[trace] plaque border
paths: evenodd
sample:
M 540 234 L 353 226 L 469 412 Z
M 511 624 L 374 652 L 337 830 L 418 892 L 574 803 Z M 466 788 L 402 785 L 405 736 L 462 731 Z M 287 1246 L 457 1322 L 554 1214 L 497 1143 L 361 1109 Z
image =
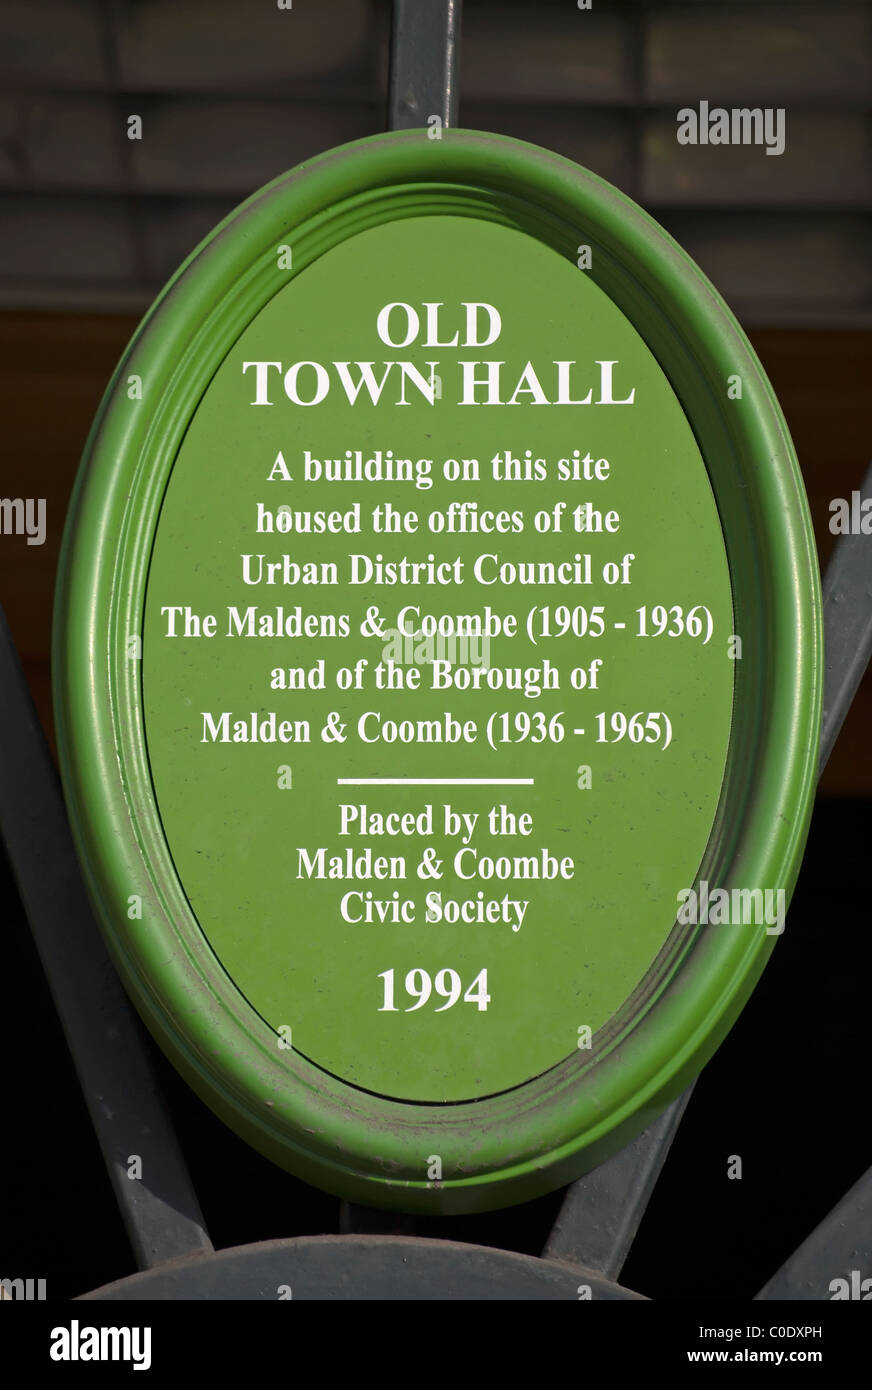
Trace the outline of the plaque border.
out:
M 661 366 L 686 413 L 709 474 L 724 533 L 742 661 L 736 661 L 732 729 L 718 809 L 698 877 L 719 885 L 793 889 L 806 840 L 816 784 L 823 684 L 822 604 L 816 550 L 801 474 L 775 393 L 744 334 L 714 287 L 666 231 L 619 190 L 568 160 L 528 143 L 485 132 L 451 129 L 432 141 L 423 130 L 377 135 L 328 151 L 266 185 L 223 220 L 187 258 L 144 317 L 111 379 L 89 436 L 69 508 L 57 581 L 53 638 L 53 691 L 61 773 L 76 847 L 98 921 L 114 963 L 145 1022 L 178 1070 L 213 1110 L 254 1147 L 304 1180 L 349 1199 L 404 1210 L 459 1213 L 505 1207 L 555 1189 L 590 1169 L 648 1125 L 692 1081 L 735 1021 L 777 941 L 761 928 L 675 927 L 642 983 L 586 1053 L 579 1051 L 540 1077 L 484 1100 L 438 1105 L 384 1099 L 347 1084 L 277 1043 L 277 1036 L 249 1006 L 210 949 L 178 881 L 158 814 L 145 743 L 139 661 L 129 644 L 140 635 L 149 561 L 165 488 L 186 427 L 221 362 L 256 313 L 304 267 L 357 231 L 401 218 L 438 215 L 479 217 L 524 231 L 575 262 L 580 244 L 592 247 L 592 277 L 631 321 Z M 293 244 L 293 271 L 278 269 L 276 248 Z M 441 1156 L 442 1180 L 425 1176 L 433 1154 Z M 727 378 L 741 377 L 741 399 L 727 398 Z M 141 378 L 142 399 L 128 396 L 129 377 Z M 141 919 L 128 916 L 132 896 L 141 899 Z

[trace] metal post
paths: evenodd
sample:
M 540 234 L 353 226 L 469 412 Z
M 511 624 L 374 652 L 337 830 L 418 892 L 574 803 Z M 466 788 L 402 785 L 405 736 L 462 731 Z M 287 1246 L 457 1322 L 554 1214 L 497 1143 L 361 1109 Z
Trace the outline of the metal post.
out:
M 543 1253 L 544 1258 L 571 1262 L 591 1269 L 611 1280 L 617 1279 L 632 1244 L 691 1093 L 691 1087 L 636 1139 L 569 1187 Z
M 152 1069 L 145 1034 L 123 990 L 95 924 L 80 872 L 58 780 L 3 612 L 0 607 L 0 829 L 14 874 L 139 1269 L 146 1269 L 183 1255 L 213 1250 L 191 1181 Z M 140 1159 L 141 1175 L 131 1177 L 130 1159 Z
M 769 1281 L 755 1297 L 761 1301 L 798 1300 L 832 1300 L 838 1292 L 846 1300 L 870 1299 L 872 1292 L 872 1169 L 869 1169 Z M 836 1285 L 837 1280 L 845 1281 L 843 1286 Z
M 389 85 L 389 130 L 400 130 L 426 127 L 430 117 L 437 116 L 445 128 L 456 124 L 458 94 L 457 90 L 462 0 L 394 0 Z
M 823 771 L 872 654 L 872 535 L 847 534 L 839 537 L 828 566 L 823 586 L 823 603 L 825 646 L 823 711 L 819 771 Z M 860 500 L 872 497 L 872 464 L 860 485 Z

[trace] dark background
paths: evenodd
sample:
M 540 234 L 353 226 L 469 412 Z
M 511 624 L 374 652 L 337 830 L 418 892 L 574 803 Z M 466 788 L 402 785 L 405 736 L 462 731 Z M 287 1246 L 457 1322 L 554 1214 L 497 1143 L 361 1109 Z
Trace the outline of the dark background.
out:
M 295 0 L 289 13 L 264 0 L 0 0 L 0 495 L 47 498 L 47 544 L 28 548 L 23 537 L 0 536 L 0 593 L 47 736 L 53 744 L 49 650 L 54 577 L 67 502 L 88 428 L 115 363 L 150 300 L 186 253 L 238 200 L 303 158 L 385 127 L 390 6 L 377 0 Z M 868 463 L 872 306 L 870 126 L 871 8 L 855 3 L 607 3 L 581 13 L 572 1 L 466 0 L 460 68 L 460 124 L 529 140 L 565 154 L 615 183 L 664 224 L 709 274 L 749 334 L 784 408 L 804 474 L 822 567 L 831 549 L 828 503 L 857 487 Z M 661 1299 L 750 1298 L 869 1162 L 869 837 L 872 794 L 872 682 L 866 677 L 825 774 L 786 931 L 743 1017 L 701 1077 L 622 1278 L 630 1286 Z M 0 999 L 4 1123 L 0 1160 L 0 1275 L 46 1277 L 51 1298 L 76 1294 L 132 1271 L 132 1259 L 8 869 L 0 864 L 5 929 Z M 155 1054 L 215 1246 L 339 1230 L 339 1204 L 269 1165 L 222 1126 Z M 700 102 L 786 108 L 786 150 L 773 158 L 760 147 L 681 147 L 675 140 L 676 110 Z M 415 1221 L 416 1231 L 539 1253 L 559 1204 L 559 1195 L 484 1217 Z M 130 114 L 143 116 L 143 140 L 126 139 Z M 726 1178 L 732 1154 L 744 1160 L 741 1181 Z

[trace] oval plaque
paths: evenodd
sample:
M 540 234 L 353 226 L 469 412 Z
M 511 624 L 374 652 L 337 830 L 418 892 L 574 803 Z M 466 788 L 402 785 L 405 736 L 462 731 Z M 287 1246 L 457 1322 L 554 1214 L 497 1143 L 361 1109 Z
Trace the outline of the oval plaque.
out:
M 225 221 L 187 261 L 145 319 L 111 385 L 87 449 L 68 524 L 56 614 L 56 692 L 64 781 L 82 859 L 112 953 L 146 1021 L 192 1085 L 248 1141 L 301 1176 L 351 1198 L 425 1210 L 466 1210 L 518 1202 L 577 1176 L 643 1126 L 696 1074 L 736 1016 L 780 932 L 806 834 L 816 769 L 821 679 L 819 582 L 802 484 L 778 405 L 746 340 L 702 274 L 646 214 L 592 175 L 531 145 L 453 130 L 436 143 L 415 132 L 376 137 L 325 155 L 268 186 Z

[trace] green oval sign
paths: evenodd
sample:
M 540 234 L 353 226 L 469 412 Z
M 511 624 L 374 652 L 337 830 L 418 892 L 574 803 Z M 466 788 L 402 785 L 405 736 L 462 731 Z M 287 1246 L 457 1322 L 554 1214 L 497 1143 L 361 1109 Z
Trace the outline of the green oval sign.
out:
M 158 805 L 182 885 L 212 949 L 255 1010 L 307 1057 L 349 1082 L 397 1099 L 455 1102 L 505 1090 L 552 1068 L 604 1025 L 643 978 L 674 925 L 677 886 L 693 884 L 717 808 L 729 737 L 734 664 L 726 655 L 732 620 L 728 567 L 714 499 L 692 431 L 658 363 L 626 318 L 584 272 L 519 231 L 458 218 L 420 217 L 362 232 L 326 253 L 272 298 L 234 345 L 203 396 L 178 455 L 161 510 L 146 592 L 143 658 L 145 730 Z
M 173 1060 L 215 1109 L 263 1151 L 314 1182 L 375 1203 L 448 1210 L 504 1205 L 568 1181 L 644 1125 L 699 1069 L 737 1013 L 780 932 L 807 829 L 820 713 L 820 594 L 805 500 L 786 430 L 756 358 L 711 287 L 661 230 L 616 191 L 556 156 L 499 137 L 452 131 L 431 144 L 418 132 L 374 138 L 326 155 L 257 194 L 200 247 L 157 302 L 119 368 L 91 440 L 68 526 L 57 616 L 57 694 L 65 786 L 96 905 L 127 986 Z

